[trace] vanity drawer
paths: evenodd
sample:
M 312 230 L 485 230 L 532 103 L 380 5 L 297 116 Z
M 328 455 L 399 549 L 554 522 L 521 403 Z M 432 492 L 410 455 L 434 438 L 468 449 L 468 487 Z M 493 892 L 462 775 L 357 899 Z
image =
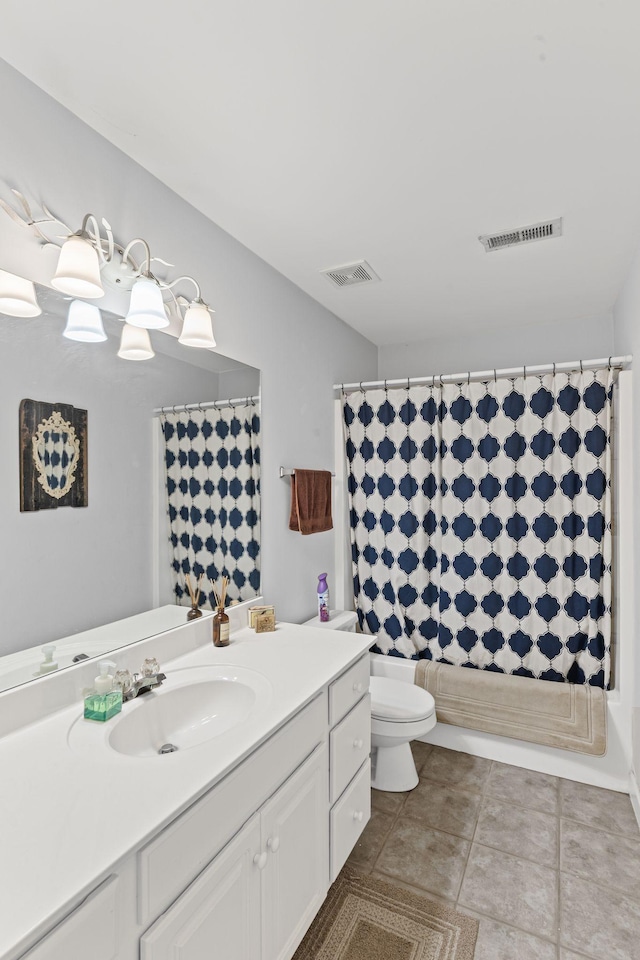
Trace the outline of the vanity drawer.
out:
M 368 693 L 330 733 L 330 802 L 334 804 L 370 752 L 370 732 L 371 728 L 370 705 L 370 697 Z
M 369 688 L 370 665 L 369 654 L 365 655 L 329 686 L 329 723 L 332 727 L 341 720 Z
M 94 960 L 116 960 L 118 953 L 118 923 L 116 897 L 118 878 L 112 875 L 96 889 L 67 917 L 26 954 L 20 960 L 52 960 L 52 958 L 76 958 L 90 957 Z
M 371 765 L 368 759 L 331 811 L 330 820 L 330 853 L 331 872 L 330 883 L 334 882 L 370 818 L 371 808 Z
M 304 708 L 279 731 L 138 853 L 138 872 L 139 894 L 138 899 L 139 923 L 144 924 L 156 917 L 173 902 L 256 810 L 305 759 L 326 736 L 326 694 L 321 694 Z

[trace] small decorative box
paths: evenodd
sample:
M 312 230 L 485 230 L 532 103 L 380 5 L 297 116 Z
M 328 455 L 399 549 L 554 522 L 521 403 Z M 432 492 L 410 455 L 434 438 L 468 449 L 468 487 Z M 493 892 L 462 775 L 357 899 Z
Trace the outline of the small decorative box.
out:
M 255 629 L 256 633 L 271 632 L 276 630 L 276 623 L 275 614 L 272 612 L 263 612 L 265 613 L 258 614 L 255 619 Z
M 249 626 L 254 629 L 256 629 L 256 620 L 258 616 L 265 614 L 272 614 L 275 622 L 275 610 L 274 605 L 257 605 L 249 608 Z M 271 629 L 275 629 L 275 625 Z

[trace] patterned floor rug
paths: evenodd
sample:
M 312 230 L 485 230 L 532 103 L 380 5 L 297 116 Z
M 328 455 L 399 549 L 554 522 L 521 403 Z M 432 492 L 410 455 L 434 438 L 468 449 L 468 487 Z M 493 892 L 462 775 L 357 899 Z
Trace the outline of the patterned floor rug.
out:
M 325 902 L 292 960 L 473 960 L 479 922 L 443 904 L 432 901 L 397 886 L 345 869 L 330 889 Z

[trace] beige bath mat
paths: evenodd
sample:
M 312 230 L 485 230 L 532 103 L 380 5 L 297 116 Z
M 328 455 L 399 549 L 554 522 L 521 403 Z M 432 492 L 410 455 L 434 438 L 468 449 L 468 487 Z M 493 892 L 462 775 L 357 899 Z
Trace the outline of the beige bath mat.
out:
M 429 691 L 435 699 L 437 721 L 485 732 L 601 757 L 606 752 L 607 740 L 606 694 L 601 688 L 527 678 L 459 667 L 420 659 L 416 669 L 415 682 Z
M 394 885 L 344 869 L 330 889 L 325 902 L 292 960 L 473 960 L 479 923 L 443 904 L 434 902 Z

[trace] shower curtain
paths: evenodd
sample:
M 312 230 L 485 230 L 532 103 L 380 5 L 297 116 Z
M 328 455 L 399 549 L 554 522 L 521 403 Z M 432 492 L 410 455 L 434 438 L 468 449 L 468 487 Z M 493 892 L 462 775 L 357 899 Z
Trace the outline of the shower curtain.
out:
M 543 679 L 608 687 L 610 676 L 611 581 L 611 466 L 612 370 L 605 370 L 449 384 L 358 391 L 343 397 L 355 598 L 362 628 L 378 635 L 377 652 Z
M 165 462 L 170 538 L 173 549 L 172 572 L 176 601 L 189 600 L 184 578 L 189 574 L 192 582 L 204 574 L 201 606 L 216 607 L 210 581 L 217 582 L 224 575 L 230 578 L 228 600 L 253 598 L 260 590 L 260 415 L 252 397 L 231 406 L 165 412 L 160 416 L 165 444 Z

